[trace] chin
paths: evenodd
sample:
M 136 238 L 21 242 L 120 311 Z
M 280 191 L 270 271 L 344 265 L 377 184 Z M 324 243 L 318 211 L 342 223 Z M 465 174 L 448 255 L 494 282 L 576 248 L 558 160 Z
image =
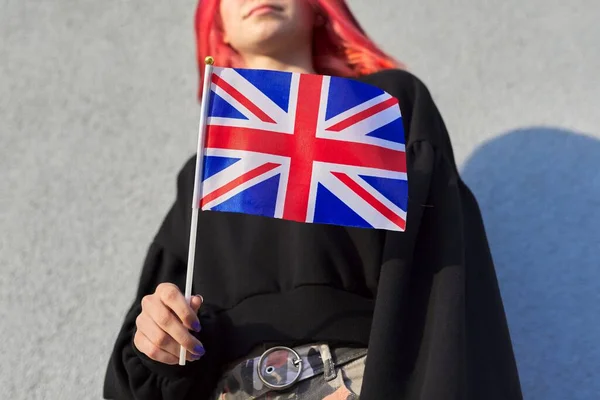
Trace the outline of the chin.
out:
M 262 22 L 253 28 L 252 36 L 258 39 L 263 38 L 272 38 L 273 36 L 284 35 L 288 34 L 293 30 L 290 22 L 279 19 L 270 19 L 262 21 Z
M 252 34 L 251 47 L 258 50 L 266 50 L 275 47 L 280 48 L 282 43 L 289 43 L 291 37 L 292 39 L 295 35 L 284 26 L 273 26 L 267 27 L 263 26 L 254 36 Z

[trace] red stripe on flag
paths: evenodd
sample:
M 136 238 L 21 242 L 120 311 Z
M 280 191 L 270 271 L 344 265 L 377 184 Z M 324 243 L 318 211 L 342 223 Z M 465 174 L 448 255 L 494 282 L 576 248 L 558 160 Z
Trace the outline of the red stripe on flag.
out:
M 290 165 L 289 176 L 282 218 L 295 221 L 306 222 L 314 159 L 318 144 L 316 137 L 316 131 L 318 120 L 321 93 L 323 77 L 316 75 L 301 74 L 298 89 L 297 107 L 293 135 L 281 135 L 293 137 L 293 144 L 288 149 L 290 157 Z
M 278 167 L 281 164 L 271 163 L 266 163 L 240 176 L 236 179 L 206 195 L 201 199 L 200 203 L 200 207 L 211 202 L 216 199 L 228 192 L 249 181 Z
M 337 172 L 331 172 L 336 177 L 349 188 L 384 216 L 387 218 L 404 231 L 406 226 L 406 221 L 381 202 L 346 174 Z
M 212 76 L 212 82 L 218 86 L 240 103 L 261 120 L 261 121 L 269 123 L 275 123 L 275 121 L 271 118 L 264 112 L 241 93 L 236 89 L 224 80 L 214 73 Z
M 330 131 L 339 132 L 357 123 L 370 117 L 375 114 L 393 106 L 398 104 L 396 99 L 392 97 L 384 102 L 375 105 L 338 123 L 325 130 Z
M 305 154 L 312 154 L 305 150 L 312 149 L 314 161 L 333 163 L 370 168 L 386 169 L 392 171 L 406 173 L 406 155 L 404 151 L 390 149 L 374 145 L 322 138 L 315 138 L 316 144 L 312 145 L 307 145 L 297 140 L 301 135 L 292 135 L 256 129 L 213 125 L 209 125 L 207 131 L 206 148 L 229 149 L 256 152 L 288 157 L 302 156 L 302 153 L 296 153 L 296 147 L 303 146 Z

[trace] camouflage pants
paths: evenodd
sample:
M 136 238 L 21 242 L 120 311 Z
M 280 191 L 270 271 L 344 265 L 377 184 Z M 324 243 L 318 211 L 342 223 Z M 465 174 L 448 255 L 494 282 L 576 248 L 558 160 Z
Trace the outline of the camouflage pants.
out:
M 294 362 L 295 357 L 291 353 L 285 352 L 275 352 L 268 355 L 259 366 L 259 357 L 249 359 L 236 365 L 225 373 L 218 385 L 212 400 L 245 400 L 254 399 L 275 400 L 294 399 L 317 400 L 353 400 L 358 399 L 362 382 L 366 359 L 366 349 L 336 349 L 333 357 L 329 345 L 308 345 L 294 348 L 303 361 L 300 369 Z M 283 390 L 273 390 L 266 385 L 263 380 L 270 384 L 280 385 L 292 382 L 296 375 L 300 375 L 299 380 L 289 387 Z M 262 379 L 258 374 L 262 368 Z

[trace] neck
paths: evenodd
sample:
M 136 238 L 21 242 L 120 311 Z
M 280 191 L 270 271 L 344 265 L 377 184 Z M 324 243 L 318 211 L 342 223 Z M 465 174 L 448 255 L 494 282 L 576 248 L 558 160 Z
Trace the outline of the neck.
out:
M 311 74 L 315 73 L 312 63 L 312 55 L 310 49 L 308 51 L 278 55 L 273 55 L 253 54 L 244 56 L 244 63 L 246 68 L 255 69 L 261 69 L 283 71 L 290 72 L 311 73 Z

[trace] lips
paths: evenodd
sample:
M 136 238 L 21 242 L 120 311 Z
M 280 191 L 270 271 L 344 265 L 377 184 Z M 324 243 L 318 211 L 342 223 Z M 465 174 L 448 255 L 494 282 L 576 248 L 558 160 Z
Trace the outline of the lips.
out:
M 283 7 L 276 5 L 266 3 L 268 4 L 261 4 L 257 5 L 251 9 L 244 15 L 244 19 L 249 17 L 255 14 L 270 11 L 274 11 L 279 12 L 283 11 Z

